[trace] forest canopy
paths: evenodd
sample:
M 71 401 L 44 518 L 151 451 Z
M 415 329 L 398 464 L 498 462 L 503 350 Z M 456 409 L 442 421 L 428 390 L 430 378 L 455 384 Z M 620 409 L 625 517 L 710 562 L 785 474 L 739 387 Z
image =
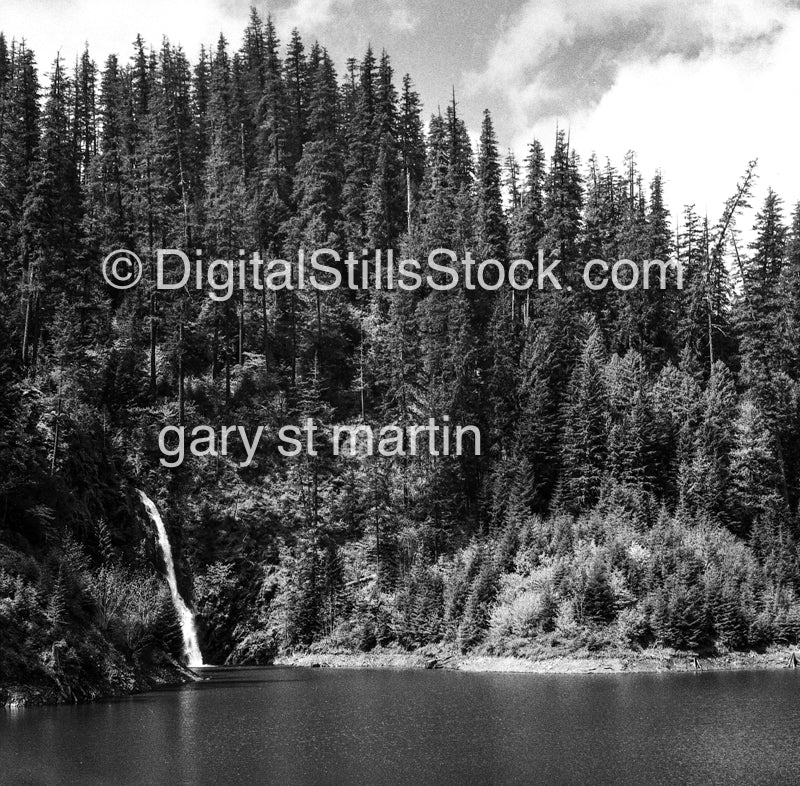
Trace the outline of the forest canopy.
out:
M 177 645 L 150 532 L 134 489 L 147 489 L 167 520 L 184 595 L 197 607 L 208 661 L 260 662 L 296 648 L 448 647 L 536 656 L 568 646 L 636 650 L 654 647 L 716 651 L 797 642 L 800 625 L 798 514 L 800 495 L 800 206 L 789 209 L 771 189 L 761 204 L 751 205 L 756 166 L 731 174 L 731 198 L 710 218 L 690 205 L 670 216 L 661 172 L 641 173 L 634 152 L 617 164 L 594 154 L 582 160 L 562 128 L 548 144 L 532 139 L 524 159 L 502 153 L 487 109 L 475 149 L 455 99 L 425 120 L 411 76 L 396 77 L 389 54 L 371 50 L 337 70 L 324 46 L 294 33 L 281 43 L 270 19 L 253 12 L 238 50 L 223 39 L 193 60 L 166 40 L 155 49 L 137 37 L 130 57 L 113 55 L 99 66 L 85 50 L 73 67 L 56 58 L 44 78 L 25 42 L 0 36 L 0 680 L 44 679 L 72 687 L 92 678 L 97 657 L 127 665 Z M 220 301 L 187 287 L 161 292 L 154 286 L 156 249 L 204 249 L 205 258 L 236 259 L 240 248 L 292 261 L 301 249 L 388 250 L 420 260 L 439 247 L 480 259 L 557 259 L 565 289 L 423 289 L 237 290 Z M 479 429 L 480 453 L 334 456 L 330 446 L 335 425 L 406 426 L 443 420 Z M 246 466 L 244 450 L 193 457 L 168 470 L 160 464 L 161 429 L 264 424 L 264 435 Z M 675 255 L 684 265 L 683 287 L 590 290 L 578 282 L 588 259 L 667 259 Z M 100 263 L 114 249 L 134 249 L 146 262 L 140 285 L 122 292 L 105 284 Z M 313 437 L 320 450 L 286 458 L 275 449 L 278 430 L 311 419 L 322 426 Z M 756 224 L 740 226 L 752 206 Z

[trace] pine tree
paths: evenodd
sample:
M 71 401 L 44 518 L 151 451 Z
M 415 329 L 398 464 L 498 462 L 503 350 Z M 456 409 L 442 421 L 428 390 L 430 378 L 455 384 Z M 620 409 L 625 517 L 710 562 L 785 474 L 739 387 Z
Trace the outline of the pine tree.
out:
M 793 211 L 790 233 L 787 238 L 787 250 L 782 279 L 779 291 L 782 295 L 780 322 L 782 368 L 796 381 L 800 376 L 800 202 Z
M 643 490 L 651 490 L 658 479 L 656 463 L 655 428 L 651 399 L 651 385 L 647 376 L 644 358 L 637 351 L 631 351 L 621 361 L 616 355 L 607 367 L 606 380 L 611 416 L 611 422 L 608 438 L 608 468 L 610 477 L 618 483 L 631 485 Z
M 765 513 L 776 498 L 780 499 L 779 484 L 780 472 L 774 449 L 774 443 L 763 414 L 751 398 L 743 398 L 736 424 L 735 446 L 731 452 L 730 465 L 731 490 L 737 518 L 742 531 L 748 531 L 756 517 Z
M 553 255 L 560 260 L 562 275 L 568 285 L 580 286 L 578 281 L 579 245 L 579 236 L 582 221 L 581 210 L 583 203 L 583 189 L 577 154 L 570 147 L 569 142 L 563 129 L 559 129 L 556 135 L 555 145 L 545 187 L 545 258 L 549 260 Z
M 6 305 L 6 298 L 10 299 L 13 285 L 21 281 L 19 306 L 25 317 L 26 335 L 18 339 L 17 347 L 23 343 L 22 354 L 27 357 L 27 346 L 32 339 L 31 332 L 37 305 L 40 271 L 20 254 L 19 246 L 23 232 L 23 213 L 25 201 L 31 186 L 40 134 L 39 84 L 33 52 L 23 45 L 13 41 L 9 50 L 3 37 L 2 48 L 2 78 L 0 82 L 0 179 L 3 195 L 0 201 L 0 300 Z M 9 313 L 13 306 L 9 301 L 6 306 Z
M 98 156 L 93 160 L 92 184 L 93 198 L 96 204 L 96 223 L 95 236 L 102 249 L 129 248 L 133 243 L 131 226 L 125 196 L 131 185 L 127 176 L 130 151 L 130 124 L 124 74 L 115 55 L 110 55 L 106 62 L 101 78 L 99 104 L 100 128 Z
M 752 161 L 739 181 L 735 193 L 726 202 L 723 214 L 711 233 L 709 233 L 710 241 L 707 245 L 709 252 L 706 259 L 705 286 L 707 323 L 707 343 L 709 368 L 718 359 L 725 361 L 730 351 L 729 328 L 731 295 L 729 277 L 724 257 L 726 249 L 731 245 L 738 261 L 739 258 L 736 223 L 741 211 L 749 207 L 749 201 L 755 176 L 756 161 Z
M 753 258 L 741 261 L 742 269 L 743 298 L 738 307 L 738 326 L 741 336 L 744 378 L 760 397 L 762 405 L 772 398 L 770 389 L 773 373 L 779 369 L 783 362 L 780 352 L 780 320 L 783 295 L 780 288 L 787 241 L 787 229 L 784 225 L 780 198 L 770 189 L 765 200 L 764 207 L 757 215 L 754 230 L 756 238 L 752 246 Z
M 403 167 L 406 197 L 405 203 L 406 217 L 406 229 L 410 232 L 411 224 L 416 212 L 425 170 L 425 145 L 421 117 L 421 106 L 418 94 L 414 90 L 411 78 L 407 73 L 403 78 L 398 123 L 398 137 Z
M 568 395 L 564 410 L 561 456 L 562 472 L 560 479 L 560 504 L 567 509 L 576 511 L 589 509 L 599 498 L 603 476 L 606 452 L 606 441 L 608 430 L 606 404 L 606 392 L 603 377 L 603 346 L 599 332 L 595 327 L 587 339 L 580 359 L 571 377 Z
M 585 584 L 583 588 L 581 609 L 583 620 L 595 624 L 601 624 L 608 623 L 615 616 L 614 601 L 614 594 L 608 581 L 606 568 L 601 562 L 595 561 L 592 565 L 585 580 Z
M 54 314 L 54 310 L 62 297 L 74 305 L 78 297 L 81 282 L 80 247 L 81 204 L 78 171 L 69 113 L 71 87 L 59 59 L 54 63 L 49 94 L 44 113 L 42 137 L 32 172 L 31 188 L 26 196 L 23 208 L 24 233 L 22 246 L 28 277 L 38 281 L 38 286 L 27 296 L 34 305 L 26 311 L 26 327 L 23 342 L 23 362 L 35 363 L 40 340 Z
M 291 172 L 302 156 L 308 136 L 307 122 L 308 112 L 308 80 L 305 48 L 299 32 L 296 28 L 292 30 L 286 56 L 283 63 L 283 80 L 285 87 L 287 107 L 286 151 L 288 168 Z
M 494 129 L 489 111 L 485 109 L 482 122 L 476 174 L 477 202 L 477 251 L 479 260 L 496 259 L 503 261 L 507 259 L 508 234 L 502 204 L 501 181 L 501 168 Z
M 66 584 L 63 569 L 60 567 L 53 585 L 47 604 L 45 615 L 51 628 L 56 630 L 65 623 L 67 615 L 66 598 Z
M 467 651 L 481 642 L 488 627 L 491 606 L 495 599 L 498 587 L 499 575 L 498 568 L 489 552 L 484 552 L 480 560 L 480 567 L 470 588 L 464 608 L 463 616 L 458 634 L 461 651 Z
M 247 102 L 253 107 L 254 141 L 255 146 L 253 166 L 258 173 L 257 178 L 250 178 L 251 201 L 256 225 L 255 239 L 258 245 L 271 257 L 277 256 L 286 242 L 286 224 L 290 213 L 291 191 L 291 167 L 295 164 L 287 150 L 288 135 L 286 86 L 282 74 L 283 67 L 278 52 L 279 43 L 272 20 L 268 17 L 262 30 L 254 10 L 252 17 L 251 52 L 247 59 L 251 94 Z M 263 325 L 266 357 L 267 327 Z M 262 305 L 262 319 L 266 309 L 266 293 Z
M 676 340 L 681 349 L 688 352 L 690 357 L 707 368 L 708 364 L 708 327 L 707 323 L 708 297 L 706 275 L 706 267 L 709 256 L 708 245 L 708 230 L 695 211 L 693 205 L 686 205 L 683 212 L 682 223 L 678 236 L 676 255 L 679 262 L 682 265 L 684 288 L 676 306 L 678 311 L 678 323 L 676 327 Z
M 685 476 L 681 493 L 696 511 L 716 516 L 724 522 L 729 522 L 730 510 L 729 498 L 731 454 L 735 444 L 734 426 L 737 414 L 737 399 L 734 381 L 727 367 L 720 361 L 716 361 L 705 394 L 705 407 L 702 423 L 696 437 L 694 458 L 692 459 L 691 476 Z
M 346 246 L 351 249 L 359 249 L 367 245 L 366 228 L 366 194 L 377 160 L 380 135 L 376 131 L 379 125 L 376 115 L 377 93 L 377 77 L 374 54 L 370 45 L 360 65 L 352 113 L 347 119 L 346 131 L 347 151 L 344 163 L 345 178 L 342 193 L 342 217 L 345 227 Z

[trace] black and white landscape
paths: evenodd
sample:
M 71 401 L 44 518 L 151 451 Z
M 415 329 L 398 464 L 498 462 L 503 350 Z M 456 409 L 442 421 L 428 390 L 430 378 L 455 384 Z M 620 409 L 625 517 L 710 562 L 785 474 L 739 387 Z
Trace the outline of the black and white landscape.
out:
M 800 179 L 794 85 L 800 62 L 800 6 L 790 0 L 646 3 L 508 0 L 496 6 L 324 0 L 249 7 L 240 2 L 76 4 L 6 0 L 0 18 L 0 606 L 0 764 L 14 782 L 225 783 L 617 782 L 791 783 L 797 770 L 798 683 L 793 669 L 800 630 Z M 95 701 L 77 709 L 23 706 Z M 310 671 L 312 665 L 380 670 Z

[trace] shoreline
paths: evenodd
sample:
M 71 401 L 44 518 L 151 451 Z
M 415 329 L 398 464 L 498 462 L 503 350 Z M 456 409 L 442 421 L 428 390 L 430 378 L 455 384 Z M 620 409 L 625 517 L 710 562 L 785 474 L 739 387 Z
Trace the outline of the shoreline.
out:
M 162 689 L 176 687 L 195 681 L 203 681 L 203 677 L 191 668 L 170 659 L 167 663 L 152 667 L 140 673 L 127 683 L 113 686 L 109 689 L 96 685 L 83 686 L 77 693 L 71 689 L 67 691 L 55 685 L 42 683 L 30 684 L 22 683 L 0 684 L 0 711 L 14 711 L 22 708 L 55 705 L 92 703 L 101 699 L 120 698 Z
M 790 649 L 773 649 L 763 653 L 729 653 L 712 656 L 698 656 L 664 650 L 646 653 L 569 655 L 537 658 L 467 654 L 426 650 L 411 652 L 388 649 L 377 649 L 370 652 L 325 652 L 295 653 L 276 657 L 271 665 L 280 666 L 322 668 L 365 669 L 375 668 L 452 670 L 461 672 L 556 674 L 604 674 L 650 673 L 792 669 L 800 662 L 800 654 Z
M 547 657 L 529 657 L 471 654 L 462 654 L 444 649 L 428 648 L 411 652 L 392 648 L 377 648 L 369 652 L 335 651 L 292 653 L 275 657 L 268 666 L 300 668 L 445 670 L 476 673 L 550 674 L 555 675 L 684 673 L 710 671 L 728 671 L 796 669 L 800 663 L 800 651 L 774 648 L 762 653 L 748 652 L 702 656 L 666 650 L 624 653 L 559 655 Z M 80 697 L 63 695 L 55 686 L 26 684 L 0 685 L 0 709 L 12 711 L 26 707 L 65 704 L 88 703 L 103 699 L 124 697 L 156 690 L 174 688 L 193 681 L 202 681 L 207 678 L 188 667 L 173 661 L 169 666 L 149 670 L 132 684 L 109 691 L 90 686 Z M 237 668 L 240 664 L 223 664 L 229 668 Z

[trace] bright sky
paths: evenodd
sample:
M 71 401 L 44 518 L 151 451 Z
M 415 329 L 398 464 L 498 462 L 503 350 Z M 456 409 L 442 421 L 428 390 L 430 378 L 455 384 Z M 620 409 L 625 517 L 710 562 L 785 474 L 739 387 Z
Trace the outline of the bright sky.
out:
M 282 0 L 273 4 L 254 3 L 263 14 L 272 13 L 284 41 L 295 24 L 308 44 L 316 37 L 329 48 L 341 73 L 347 56 L 361 56 L 369 41 L 377 51 L 386 47 L 398 73 L 411 72 L 429 114 L 448 102 L 454 84 L 461 112 L 476 135 L 483 107 L 492 109 L 502 149 L 511 147 L 521 155 L 535 134 L 549 151 L 557 122 L 571 131 L 571 139 L 585 161 L 593 151 L 620 165 L 627 149 L 636 149 L 646 179 L 660 166 L 666 180 L 667 198 L 675 213 L 687 201 L 715 220 L 749 159 L 759 158 L 757 203 L 771 184 L 790 206 L 800 199 L 800 159 L 796 153 L 800 114 L 796 83 L 800 70 L 800 0 L 495 0 L 464 0 L 450 4 L 439 0 Z M 237 48 L 248 16 L 250 0 L 3 0 L 0 28 L 10 37 L 25 37 L 46 72 L 57 50 L 70 62 L 87 41 L 98 63 L 112 51 L 127 57 L 136 32 L 157 47 L 165 34 L 195 59 L 200 43 L 213 44 L 221 31 Z

